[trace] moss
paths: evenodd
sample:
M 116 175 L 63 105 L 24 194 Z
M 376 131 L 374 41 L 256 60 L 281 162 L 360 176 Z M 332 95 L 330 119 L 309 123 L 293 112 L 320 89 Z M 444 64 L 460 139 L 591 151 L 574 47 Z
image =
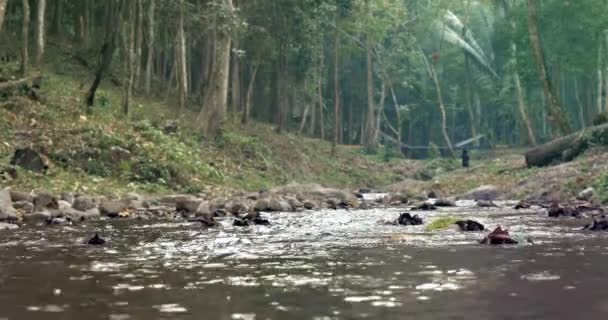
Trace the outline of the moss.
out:
M 438 231 L 447 229 L 454 225 L 457 221 L 462 220 L 462 218 L 454 217 L 444 217 L 434 220 L 433 222 L 426 226 L 426 230 L 429 231 Z

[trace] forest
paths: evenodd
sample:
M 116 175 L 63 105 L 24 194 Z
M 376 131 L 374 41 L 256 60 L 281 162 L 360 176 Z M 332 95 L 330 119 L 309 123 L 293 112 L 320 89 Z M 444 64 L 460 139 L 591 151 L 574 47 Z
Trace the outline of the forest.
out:
M 457 1 L 435 0 L 278 0 L 131 0 L 84 1 L 2 0 L 0 4 L 0 50 L 5 64 L 18 63 L 21 78 L 34 74 L 46 64 L 61 64 L 65 56 L 77 60 L 90 71 L 83 80 L 87 93 L 82 105 L 83 112 L 97 112 L 96 89 L 105 82 L 117 83 L 123 92 L 122 111 L 129 118 L 133 96 L 155 97 L 170 102 L 175 119 L 186 118 L 207 137 L 218 135 L 226 118 L 270 123 L 280 132 L 296 133 L 345 145 L 361 145 L 371 154 L 381 146 L 398 156 L 425 157 L 431 149 L 453 154 L 459 143 L 473 138 L 473 147 L 534 146 L 591 125 L 607 110 L 608 64 L 608 5 L 605 1 L 517 0 Z

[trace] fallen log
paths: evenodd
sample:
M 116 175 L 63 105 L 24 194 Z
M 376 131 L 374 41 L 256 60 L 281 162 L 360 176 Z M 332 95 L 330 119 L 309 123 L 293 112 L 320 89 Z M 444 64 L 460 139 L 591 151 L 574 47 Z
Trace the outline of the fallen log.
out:
M 24 78 L 11 81 L 0 82 L 0 97 L 8 97 L 18 95 L 31 95 L 31 92 L 41 88 L 42 76 L 32 76 Z
M 526 163 L 528 167 L 546 166 L 558 161 L 566 162 L 572 160 L 585 151 L 591 144 L 603 144 L 608 142 L 608 124 L 601 125 L 587 128 L 580 131 L 557 139 L 529 150 L 525 155 Z

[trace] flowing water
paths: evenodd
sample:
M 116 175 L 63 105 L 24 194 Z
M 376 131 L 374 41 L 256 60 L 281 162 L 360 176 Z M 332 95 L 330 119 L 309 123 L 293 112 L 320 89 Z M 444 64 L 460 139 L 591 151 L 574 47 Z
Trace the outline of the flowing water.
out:
M 454 230 L 427 232 L 425 226 L 406 227 L 387 225 L 383 222 L 396 219 L 402 209 L 344 210 L 264 215 L 273 225 L 244 228 L 231 227 L 231 220 L 223 221 L 223 228 L 205 230 L 196 225 L 182 222 L 119 220 L 91 223 L 70 227 L 23 228 L 19 230 L 0 232 L 0 319 L 110 319 L 115 320 L 144 319 L 497 319 L 605 319 L 608 309 L 608 234 L 582 232 L 580 227 L 587 221 L 573 219 L 551 220 L 542 212 L 475 208 L 472 203 L 459 202 L 459 207 L 420 214 L 427 224 L 438 217 L 455 215 L 480 221 L 490 229 L 500 224 L 512 233 L 532 238 L 535 243 L 508 247 L 494 247 L 477 245 L 484 233 L 464 233 Z M 104 247 L 87 246 L 82 243 L 96 231 L 109 241 Z

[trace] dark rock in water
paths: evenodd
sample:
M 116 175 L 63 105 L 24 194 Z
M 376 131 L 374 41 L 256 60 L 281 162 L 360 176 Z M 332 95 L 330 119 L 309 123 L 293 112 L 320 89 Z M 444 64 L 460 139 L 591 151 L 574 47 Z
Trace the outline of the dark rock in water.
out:
M 245 227 L 249 226 L 249 222 L 245 219 L 238 219 L 238 218 L 234 220 L 233 225 L 233 226 L 238 227 Z
M 49 168 L 47 159 L 39 153 L 32 149 L 28 147 L 23 149 L 16 149 L 14 154 L 10 162 L 11 165 L 22 167 L 24 169 L 35 172 L 46 173 Z
M 523 200 L 519 202 L 518 203 L 514 208 L 516 210 L 526 209 L 530 209 L 532 205 L 530 202 Z
M 190 222 L 196 222 L 201 224 L 202 226 L 210 228 L 212 227 L 216 227 L 217 225 L 217 223 L 213 217 L 203 216 L 192 219 L 187 220 Z
M 94 236 L 87 241 L 87 244 L 92 245 L 104 245 L 106 242 L 106 240 L 102 238 L 96 233 Z
M 457 221 L 455 224 L 459 226 L 461 230 L 467 232 L 484 231 L 485 227 L 480 223 L 473 220 L 464 220 L 460 221 Z
M 548 216 L 556 218 L 557 217 L 577 217 L 577 218 L 581 216 L 581 212 L 575 207 L 569 204 L 565 204 L 563 205 L 556 202 L 551 205 L 551 206 L 548 210 Z
M 454 200 L 443 198 L 445 199 L 437 199 L 434 204 L 437 207 L 456 207 L 456 204 Z
M 431 203 L 430 202 L 426 202 L 424 203 L 419 205 L 413 208 L 412 209 L 412 210 L 427 211 L 437 210 L 437 207 Z
M 493 231 L 489 234 L 480 242 L 481 244 L 498 245 L 511 245 L 518 244 L 518 241 L 511 238 L 508 231 L 504 230 L 499 226 Z
M 493 201 L 489 200 L 478 200 L 476 203 L 477 206 L 480 207 L 484 208 L 499 207 Z
M 430 191 L 427 195 L 428 198 L 431 199 L 436 199 L 440 198 L 439 192 L 438 194 L 436 191 Z
M 353 193 L 355 197 L 359 199 L 363 199 L 364 198 L 364 194 L 359 192 L 355 192 Z
M 423 224 L 423 220 L 417 215 L 412 216 L 410 213 L 403 213 L 399 216 L 398 221 L 397 221 L 399 225 L 407 225 L 405 226 L 412 225 L 421 225 Z
M 358 193 L 363 194 L 367 194 L 372 193 L 372 190 L 369 188 L 360 188 L 358 191 Z
M 604 215 L 601 216 L 597 217 L 596 217 L 590 225 L 585 226 L 584 230 L 597 231 L 608 231 L 608 216 Z
M 303 205 L 305 209 L 309 210 L 313 210 L 317 207 L 315 203 L 311 201 L 304 201 Z
M 267 220 L 262 218 L 262 217 L 259 216 L 252 219 L 252 222 L 256 225 L 266 225 L 264 226 L 270 225 L 270 222 Z
M 68 225 L 71 223 L 66 218 L 58 217 L 54 217 L 49 219 L 45 222 L 49 225 L 54 225 L 61 226 Z

